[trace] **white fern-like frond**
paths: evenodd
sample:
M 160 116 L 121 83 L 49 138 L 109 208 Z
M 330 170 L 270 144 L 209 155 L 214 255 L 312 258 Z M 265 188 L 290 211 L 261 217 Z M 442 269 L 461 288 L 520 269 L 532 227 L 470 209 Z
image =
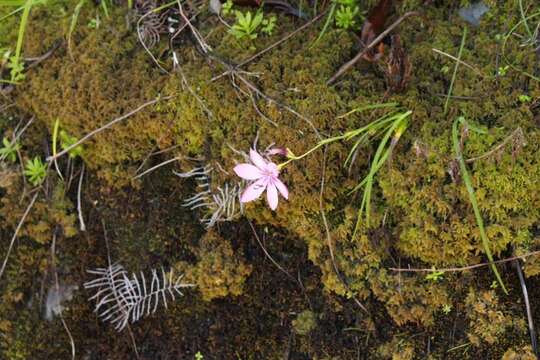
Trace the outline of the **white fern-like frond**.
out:
M 167 297 L 174 301 L 176 294 L 183 295 L 180 289 L 195 286 L 191 284 L 185 284 L 181 282 L 183 275 L 175 277 L 172 270 L 167 274 L 162 267 L 160 274 L 156 269 L 152 269 L 150 285 L 147 283 L 144 273 L 140 271 L 140 278 L 134 272 L 130 278 L 122 265 L 117 263 L 105 268 L 100 268 L 93 270 L 87 270 L 88 273 L 95 275 L 95 279 L 84 284 L 85 289 L 96 289 L 96 293 L 88 300 L 96 300 L 95 311 L 101 319 L 114 325 L 116 330 L 121 331 L 129 322 L 133 323 L 145 316 L 155 313 L 161 300 L 167 309 Z
M 174 173 L 178 176 L 185 178 L 194 177 L 197 183 L 197 190 L 196 194 L 184 200 L 182 207 L 187 207 L 191 210 L 199 208 L 205 209 L 206 214 L 199 220 L 208 228 L 210 228 L 219 222 L 233 221 L 244 210 L 240 201 L 241 186 L 237 184 L 232 185 L 228 182 L 214 189 L 211 186 L 211 179 L 210 175 L 213 170 L 211 166 L 207 165 L 203 167 L 197 167 L 188 172 L 182 173 Z

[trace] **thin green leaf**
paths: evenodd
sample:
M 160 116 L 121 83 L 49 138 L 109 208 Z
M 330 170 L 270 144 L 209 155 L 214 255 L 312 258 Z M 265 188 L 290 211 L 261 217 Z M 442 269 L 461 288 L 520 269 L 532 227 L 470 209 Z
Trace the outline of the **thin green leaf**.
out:
M 466 187 L 479 230 L 484 250 L 490 263 L 490 266 L 503 290 L 507 294 L 509 294 L 504 284 L 495 264 L 492 262 L 494 261 L 489 244 L 489 240 L 485 231 L 484 226 L 483 219 L 480 212 L 477 200 L 470 176 L 467 169 L 466 164 L 463 158 L 463 154 L 461 153 L 460 142 L 458 138 L 458 127 L 460 123 L 467 124 L 466 120 L 461 117 L 454 121 L 452 129 L 452 136 L 454 151 L 460 167 L 461 176 Z
M 333 2 L 330 9 L 327 19 L 319 35 L 316 40 L 315 40 L 311 46 L 314 46 L 323 37 L 334 18 L 334 14 L 336 10 L 337 4 L 336 2 Z
M 458 53 L 457 60 L 455 65 L 453 74 L 447 95 L 447 96 L 444 107 L 444 115 L 445 113 L 446 115 L 448 106 L 451 96 L 455 80 L 457 73 L 458 68 L 460 63 L 463 50 L 467 34 L 467 27 L 465 26 L 463 30 L 463 33 L 459 51 Z

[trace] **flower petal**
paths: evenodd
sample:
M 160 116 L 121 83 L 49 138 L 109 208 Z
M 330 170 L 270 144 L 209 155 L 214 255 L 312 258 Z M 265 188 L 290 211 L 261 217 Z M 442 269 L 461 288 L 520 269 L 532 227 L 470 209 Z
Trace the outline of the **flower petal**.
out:
M 268 156 L 276 155 L 287 156 L 287 149 L 284 147 L 274 147 L 270 149 L 269 149 L 266 154 Z
M 265 166 L 266 168 L 267 161 L 265 161 L 263 157 L 255 150 L 254 149 L 250 149 L 250 158 L 254 165 L 258 167 L 259 169 L 264 170 Z
M 278 178 L 274 178 L 273 181 L 273 183 L 276 187 L 281 195 L 286 199 L 288 199 L 288 194 L 289 196 L 288 189 L 284 183 L 279 179 Z
M 278 205 L 278 193 L 275 185 L 272 182 L 267 185 L 267 199 L 269 206 L 272 210 L 276 210 L 276 209 Z
M 234 172 L 240 177 L 247 180 L 256 180 L 262 177 L 261 171 L 255 166 L 250 164 L 239 164 L 234 167 Z
M 244 203 L 252 201 L 260 197 L 264 190 L 265 190 L 266 186 L 267 183 L 265 178 L 262 178 L 248 186 L 244 191 L 241 196 L 240 201 Z

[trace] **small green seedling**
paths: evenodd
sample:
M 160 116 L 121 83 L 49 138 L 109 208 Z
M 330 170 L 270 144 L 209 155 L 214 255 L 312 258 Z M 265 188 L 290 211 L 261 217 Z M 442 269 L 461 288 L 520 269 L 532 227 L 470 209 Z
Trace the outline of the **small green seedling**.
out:
M 12 162 L 12 163 L 16 161 L 17 151 L 19 150 L 20 146 L 16 141 L 12 143 L 8 138 L 4 137 L 2 141 L 3 145 L 4 146 L 0 148 L 0 159 L 2 160 L 6 159 Z
M 10 56 L 8 62 L 7 66 L 10 70 L 11 80 L 13 82 L 19 82 L 23 80 L 24 80 L 25 76 L 24 72 L 24 65 L 20 60 L 20 58 L 19 58 L 14 55 Z
M 60 143 L 63 150 L 67 149 L 68 148 L 77 142 L 79 139 L 70 135 L 65 131 L 64 130 L 60 130 L 59 135 L 60 133 Z M 83 151 L 83 149 L 82 145 L 79 145 L 68 151 L 68 154 L 71 159 L 75 158 L 82 155 Z
M 204 358 L 204 357 L 199 350 L 195 355 L 195 360 L 203 360 Z
M 360 11 L 358 6 L 347 6 L 341 5 L 337 11 L 335 16 L 336 22 L 337 27 L 344 29 L 349 29 L 356 25 L 355 16 L 356 18 Z
M 524 94 L 518 96 L 518 100 L 522 103 L 528 103 L 532 101 L 532 97 Z
M 263 13 L 259 11 L 255 15 L 250 11 L 246 12 L 245 14 L 237 10 L 235 13 L 236 19 L 236 23 L 228 31 L 233 35 L 239 40 L 246 39 L 253 40 L 257 38 L 257 29 L 261 24 L 263 20 Z
M 427 280 L 431 281 L 436 282 L 442 279 L 443 277 L 444 272 L 440 271 L 436 271 L 436 270 L 433 266 L 432 268 L 432 272 L 426 275 L 425 278 Z
M 498 68 L 498 74 L 501 76 L 505 76 L 510 68 L 510 66 L 508 65 L 504 66 L 502 66 Z
M 88 22 L 87 27 L 92 29 L 96 29 L 99 28 L 101 22 L 98 14 L 95 18 L 93 18 Z
M 24 169 L 24 173 L 27 177 L 29 181 L 33 186 L 37 186 L 41 184 L 44 180 L 46 176 L 47 169 L 47 165 L 43 163 L 39 157 L 36 157 L 32 160 L 28 160 Z
M 262 20 L 262 23 L 261 32 L 268 35 L 272 35 L 277 23 L 277 19 L 275 15 L 274 15 L 269 18 L 265 19 Z
M 446 315 L 448 315 L 452 310 L 452 305 L 448 304 L 444 304 L 442 307 L 442 312 Z
M 498 288 L 499 287 L 499 283 L 495 280 L 493 280 L 490 286 L 490 288 L 494 290 Z
M 232 0 L 227 0 L 226 2 L 222 4 L 221 11 L 222 14 L 224 15 L 228 15 L 232 13 L 232 10 L 233 4 Z

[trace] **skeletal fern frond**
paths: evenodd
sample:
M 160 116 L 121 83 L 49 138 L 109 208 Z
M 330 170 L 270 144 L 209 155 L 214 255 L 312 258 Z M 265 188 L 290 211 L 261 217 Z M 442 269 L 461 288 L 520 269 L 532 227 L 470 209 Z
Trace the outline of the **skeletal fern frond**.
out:
M 95 289 L 96 293 L 88 300 L 96 300 L 95 311 L 101 319 L 114 325 L 116 330 L 121 331 L 129 322 L 133 323 L 142 318 L 156 312 L 161 301 L 167 309 L 167 297 L 174 301 L 177 295 L 183 296 L 181 289 L 195 286 L 181 282 L 184 275 L 174 276 L 173 271 L 166 273 L 162 267 L 159 273 L 155 268 L 151 272 L 151 279 L 148 283 L 142 271 L 139 277 L 134 273 L 129 277 L 127 272 L 122 265 L 115 263 L 106 268 L 100 268 L 93 270 L 87 270 L 87 272 L 96 276 L 96 278 L 84 284 L 85 289 Z
M 195 168 L 188 172 L 182 173 L 175 173 L 177 176 L 185 178 L 194 177 L 197 183 L 197 187 L 196 194 L 184 200 L 183 206 L 193 210 L 200 208 L 204 210 L 206 214 L 199 219 L 208 229 L 220 222 L 232 221 L 244 211 L 240 199 L 240 194 L 243 188 L 238 184 L 231 184 L 227 182 L 220 186 L 212 189 L 211 182 L 211 174 L 213 170 L 212 166 L 206 165 L 207 166 Z

